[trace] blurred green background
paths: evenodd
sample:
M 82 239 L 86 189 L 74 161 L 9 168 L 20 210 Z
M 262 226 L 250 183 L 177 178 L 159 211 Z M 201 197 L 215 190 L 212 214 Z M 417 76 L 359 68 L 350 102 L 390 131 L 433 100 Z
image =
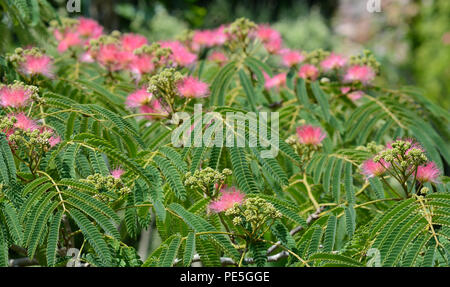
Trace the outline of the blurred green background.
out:
M 308 50 L 319 48 L 333 50 L 348 55 L 355 54 L 366 48 L 371 49 L 382 64 L 382 79 L 393 88 L 406 84 L 415 85 L 423 89 L 426 95 L 446 108 L 450 108 L 450 0 L 380 0 L 382 10 L 378 13 L 369 13 L 366 8 L 367 0 L 327 0 L 319 1 L 307 0 L 301 1 L 289 0 L 285 1 L 265 0 L 169 0 L 159 1 L 137 0 L 128 1 L 120 0 L 81 0 L 81 13 L 68 13 L 66 9 L 67 0 L 0 0 L 0 35 L 0 48 L 2 53 L 9 51 L 18 45 L 34 44 L 39 41 L 44 41 L 45 22 L 51 19 L 53 11 L 61 16 L 77 17 L 81 15 L 97 19 L 109 32 L 115 29 L 145 34 L 150 40 L 157 40 L 173 38 L 187 29 L 212 28 L 244 16 L 258 23 L 269 23 L 283 34 L 286 47 Z

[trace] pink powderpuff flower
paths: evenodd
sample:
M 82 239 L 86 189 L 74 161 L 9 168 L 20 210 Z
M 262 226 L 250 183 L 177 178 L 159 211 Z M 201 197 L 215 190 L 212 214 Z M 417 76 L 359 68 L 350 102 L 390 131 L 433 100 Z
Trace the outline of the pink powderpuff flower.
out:
M 120 168 L 117 168 L 111 171 L 110 172 L 111 175 L 116 179 L 120 179 L 120 178 L 125 172 L 124 170 Z
M 360 91 L 354 91 L 352 92 L 347 94 L 347 97 L 354 102 L 360 99 L 364 96 L 364 92 Z
M 130 108 L 137 108 L 146 105 L 150 103 L 152 99 L 152 93 L 148 92 L 146 87 L 142 87 L 142 88 L 132 93 L 127 97 L 126 101 L 126 105 Z
M 331 53 L 328 57 L 321 62 L 320 65 L 324 71 L 329 71 L 333 69 L 336 69 L 341 68 L 345 65 L 347 60 L 342 56 L 337 54 Z
M 213 40 L 212 39 L 213 46 L 218 46 L 222 45 L 228 40 L 228 36 L 225 32 L 225 26 L 221 26 L 213 30 L 212 31 L 211 36 Z
M 81 17 L 79 19 L 79 23 L 77 27 L 77 31 L 81 37 L 82 37 L 89 40 L 98 38 L 102 35 L 103 31 L 103 27 L 102 26 L 98 24 L 98 22 L 92 19 Z
M 279 52 L 282 46 L 282 40 L 281 38 L 277 38 L 263 44 L 266 49 L 270 54 L 275 54 Z
M 167 111 L 162 108 L 161 102 L 157 99 L 153 99 L 149 104 L 141 106 L 140 109 L 140 113 L 147 114 L 156 114 L 154 115 L 145 115 L 144 117 L 150 120 L 154 119 L 159 117 L 168 115 Z
M 189 66 L 197 60 L 197 55 L 194 54 L 190 52 L 189 51 L 184 45 L 177 41 L 170 41 L 166 42 L 162 42 L 160 43 L 162 48 L 170 48 L 172 52 L 170 56 L 168 57 L 177 65 L 183 67 Z
M 105 45 L 101 45 L 99 50 L 96 55 L 96 58 L 99 63 L 106 68 L 111 71 L 117 71 L 126 68 L 131 63 L 135 56 L 132 52 L 126 51 L 121 50 L 119 46 L 115 44 L 107 44 Z
M 362 173 L 368 178 L 369 178 L 382 175 L 390 166 L 390 164 L 382 159 L 378 162 L 375 162 L 373 159 L 369 159 L 364 162 L 362 166 Z
M 224 53 L 216 51 L 214 51 L 208 56 L 208 60 L 218 63 L 220 65 L 224 64 L 228 59 Z
M 264 72 L 265 82 L 265 89 L 269 90 L 270 89 L 275 87 L 278 88 L 286 84 L 286 78 L 287 74 L 285 73 L 281 73 L 274 76 L 272 78 L 270 77 L 265 73 Z
M 192 44 L 195 50 L 199 50 L 201 46 L 202 47 L 204 46 L 206 47 L 210 47 L 214 46 L 215 43 L 213 38 L 212 31 L 208 30 L 204 30 L 202 31 L 195 31 L 195 32 L 192 38 Z
M 55 30 L 54 34 L 55 38 L 59 41 L 58 47 L 57 48 L 58 52 L 62 53 L 69 49 L 71 47 L 76 46 L 80 46 L 82 42 L 80 38 L 78 33 L 76 32 L 67 31 L 63 33 L 57 30 Z
M 141 35 L 135 34 L 133 34 L 129 33 L 131 34 L 126 34 L 121 37 L 121 42 L 122 46 L 125 51 L 132 52 L 137 49 L 148 43 L 148 42 L 147 38 Z
M 302 62 L 305 58 L 305 56 L 303 55 L 298 51 L 291 50 L 287 49 L 283 50 L 282 50 L 280 54 L 282 58 L 282 63 L 289 68 Z
M 38 126 L 36 123 L 36 122 L 29 118 L 23 113 L 18 113 L 18 114 L 11 115 L 16 118 L 16 123 L 14 123 L 14 128 L 20 129 L 26 131 L 32 131 L 38 128 Z
M 263 43 L 268 43 L 275 40 L 281 39 L 281 34 L 276 30 L 267 25 L 259 25 L 256 31 L 256 37 L 260 39 Z
M 320 144 L 326 136 L 326 135 L 322 130 L 320 127 L 316 127 L 309 125 L 302 125 L 304 126 L 297 127 L 297 135 L 301 144 L 311 145 L 316 146 Z
M 205 83 L 191 76 L 187 76 L 179 82 L 177 86 L 178 90 L 181 95 L 182 96 L 186 98 L 199 98 L 206 97 L 209 93 L 209 89 L 208 84 Z
M 419 182 L 423 183 L 428 182 L 436 183 L 439 181 L 437 180 L 440 175 L 440 170 L 439 170 L 434 162 L 430 162 L 424 165 L 418 166 L 417 170 L 417 174 L 416 178 Z
M 300 78 L 307 79 L 314 81 L 316 80 L 319 74 L 319 72 L 318 68 L 313 65 L 309 64 L 304 64 L 300 69 L 298 75 Z
M 348 83 L 353 82 L 361 82 L 362 84 L 366 84 L 375 79 L 375 74 L 374 70 L 370 67 L 368 66 L 356 65 L 349 67 L 344 76 L 344 82 Z
M 259 25 L 256 31 L 256 37 L 259 38 L 264 45 L 266 49 L 269 53 L 276 53 L 280 50 L 282 45 L 282 41 L 281 34 L 277 31 L 271 28 L 267 25 Z
M 80 55 L 80 61 L 84 63 L 93 63 L 95 61 L 94 58 L 94 57 L 91 51 L 87 51 L 85 52 Z
M 154 70 L 154 65 L 152 59 L 154 58 L 151 56 L 146 54 L 142 54 L 142 55 L 135 56 L 134 58 L 129 65 L 129 67 L 130 71 L 134 74 L 138 82 L 140 80 L 143 74 L 151 73 L 150 72 Z
M 19 86 L 16 87 L 12 86 L 4 86 L 0 88 L 0 105 L 3 107 L 8 107 L 17 108 L 26 106 L 29 102 L 32 91 L 31 91 Z
M 58 136 L 53 136 L 49 138 L 49 141 L 50 147 L 54 147 L 55 146 L 61 142 L 61 138 Z
M 243 202 L 245 198 L 245 194 L 238 190 L 234 187 L 226 189 L 224 189 L 220 190 L 221 194 L 220 198 L 215 201 L 211 202 L 209 205 L 209 209 L 214 212 L 219 213 L 219 212 L 223 212 L 231 208 L 236 204 L 237 204 L 241 205 Z
M 19 71 L 25 75 L 31 76 L 38 75 L 42 75 L 49 78 L 53 78 L 52 67 L 52 59 L 48 56 L 43 54 L 41 55 L 25 55 L 24 60 L 20 64 Z
M 341 87 L 340 90 L 343 95 L 348 94 L 346 93 L 350 92 L 351 88 L 349 87 Z

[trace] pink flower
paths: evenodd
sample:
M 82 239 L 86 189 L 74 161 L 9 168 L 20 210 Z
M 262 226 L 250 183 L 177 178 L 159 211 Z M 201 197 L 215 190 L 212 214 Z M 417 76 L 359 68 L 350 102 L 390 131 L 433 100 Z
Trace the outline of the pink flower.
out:
M 426 182 L 430 182 L 437 183 L 438 181 L 437 179 L 440 175 L 440 171 L 436 166 L 435 162 L 430 162 L 424 165 L 418 166 L 417 172 L 417 176 L 416 177 L 418 181 L 422 183 Z
M 281 39 L 281 34 L 276 30 L 269 27 L 271 26 L 265 25 L 259 25 L 256 31 L 256 35 L 263 43 L 267 43 L 276 40 Z
M 173 62 L 179 66 L 184 67 L 188 66 L 195 62 L 197 58 L 198 57 L 194 54 L 188 51 L 188 49 L 178 41 L 169 41 L 167 42 L 161 42 L 161 47 L 164 48 L 170 48 L 172 52 L 172 53 L 169 57 Z
M 126 51 L 121 50 L 119 46 L 115 44 L 108 44 L 104 45 L 101 45 L 99 50 L 97 54 L 96 53 L 96 58 L 99 63 L 106 68 L 111 71 L 117 71 L 126 68 L 131 62 L 135 57 L 132 52 Z
M 220 65 L 221 65 L 227 61 L 228 59 L 224 53 L 216 51 L 214 51 L 208 56 L 208 60 L 215 62 L 216 62 Z
M 154 70 L 154 65 L 152 61 L 152 56 L 146 54 L 142 54 L 142 55 L 135 56 L 134 58 L 129 65 L 129 68 L 131 71 L 136 77 L 138 81 L 140 80 L 142 75 L 145 74 L 149 73 Z
M 130 108 L 135 108 L 140 107 L 146 105 L 150 103 L 152 99 L 152 94 L 148 92 L 146 87 L 144 87 L 132 93 L 127 97 L 126 101 L 126 105 Z
M 137 49 L 148 43 L 147 38 L 141 35 L 135 34 L 133 34 L 129 33 L 131 34 L 126 34 L 121 37 L 121 42 L 122 46 L 125 51 L 132 52 Z
M 80 56 L 80 61 L 86 63 L 92 63 L 94 62 L 94 58 L 92 53 L 90 52 L 92 51 L 87 51 L 83 53 Z
M 324 133 L 320 127 L 316 127 L 309 125 L 302 125 L 304 126 L 297 127 L 297 134 L 299 138 L 300 143 L 308 145 L 311 145 L 316 146 L 320 144 L 326 136 L 326 134 Z
M 287 50 L 282 51 L 281 54 L 283 66 L 284 65 L 288 67 L 291 67 L 298 64 L 303 61 L 305 57 L 300 52 L 286 49 Z
M 362 84 L 366 84 L 371 81 L 375 78 L 375 73 L 372 68 L 368 66 L 354 65 L 349 68 L 344 76 L 344 82 L 361 82 Z
M 351 88 L 349 87 L 341 87 L 340 89 L 342 94 L 344 94 L 344 95 L 348 93 L 349 91 L 350 93 Z
M 120 179 L 120 177 L 126 172 L 123 169 L 119 168 L 113 170 L 109 173 L 115 178 L 118 179 Z
M 286 84 L 286 78 L 287 74 L 285 73 L 281 73 L 276 75 L 271 78 L 265 73 L 264 72 L 265 80 L 265 87 L 266 89 L 270 89 L 274 87 L 280 87 Z
M 23 113 L 19 113 L 19 114 L 12 115 L 16 118 L 16 123 L 14 124 L 14 128 L 20 129 L 26 131 L 32 131 L 38 128 L 38 126 L 33 120 L 29 118 Z
M 207 96 L 209 93 L 209 89 L 208 84 L 198 80 L 192 76 L 188 76 L 183 79 L 179 82 L 177 87 L 179 92 L 183 97 L 190 98 L 199 98 Z
M 54 35 L 55 37 L 59 42 L 57 49 L 60 53 L 64 52 L 68 49 L 73 46 L 78 46 L 82 43 L 78 33 L 69 31 L 62 33 L 57 30 L 55 30 Z
M 362 173 L 368 178 L 369 178 L 382 175 L 390 165 L 390 164 L 385 161 L 382 158 L 379 163 L 372 160 L 374 159 L 369 159 L 364 162 L 362 166 Z
M 217 213 L 225 211 L 231 208 L 236 204 L 237 204 L 241 205 L 243 202 L 245 198 L 245 194 L 238 190 L 234 187 L 227 189 L 223 189 L 220 191 L 221 195 L 219 199 L 210 203 L 208 208 L 212 211 Z
M 194 34 L 192 39 L 195 50 L 198 50 L 201 46 L 212 47 L 214 44 L 214 40 L 212 36 L 212 31 L 208 30 L 204 30 L 202 31 L 196 31 Z
M 53 77 L 52 68 L 52 59 L 48 56 L 43 54 L 41 55 L 25 55 L 25 61 L 21 62 L 19 70 L 22 73 L 29 76 L 38 75 L 42 75 L 51 78 Z
M 52 147 L 53 147 L 60 143 L 61 139 L 55 132 L 53 129 L 46 127 L 40 127 L 39 129 L 40 133 L 48 132 L 48 133 L 52 134 L 50 138 L 49 137 L 48 142 L 51 148 Z
M 301 78 L 308 79 L 312 79 L 310 80 L 315 81 L 317 78 L 319 74 L 319 72 L 318 68 L 313 65 L 309 64 L 304 64 L 300 69 L 298 75 Z
M 348 98 L 353 101 L 356 101 L 360 99 L 364 96 L 364 92 L 360 91 L 354 91 L 348 94 L 347 95 Z
M 0 88 L 0 105 L 3 107 L 8 107 L 17 108 L 26 106 L 30 99 L 30 97 L 32 93 L 31 91 L 19 86 L 4 86 Z
M 267 25 L 259 25 L 257 30 L 256 33 L 256 37 L 259 38 L 264 45 L 266 49 L 269 53 L 276 53 L 280 50 L 282 45 L 282 41 L 281 34 L 277 31 L 271 28 Z
M 61 139 L 59 136 L 51 136 L 49 139 L 50 148 L 51 147 L 53 147 L 60 143 Z
M 266 49 L 269 53 L 274 54 L 278 53 L 282 46 L 282 40 L 281 38 L 277 38 L 277 39 L 272 40 L 266 43 L 264 43 L 264 45 Z
M 324 71 L 329 71 L 333 69 L 337 69 L 343 67 L 346 63 L 346 59 L 342 56 L 332 53 L 329 56 L 320 63 L 321 66 Z
M 79 23 L 77 27 L 77 32 L 83 37 L 90 40 L 91 39 L 96 39 L 101 36 L 103 31 L 103 27 L 102 26 L 98 24 L 98 22 L 92 19 L 84 18 L 85 17 L 80 17 L 79 19 Z
M 149 119 L 149 120 L 166 115 L 168 115 L 167 111 L 163 109 L 163 108 L 159 100 L 157 99 L 153 99 L 151 102 L 146 105 L 141 106 L 140 109 L 140 113 L 149 114 L 156 114 L 154 115 L 145 115 L 145 118 Z
M 211 36 L 213 40 L 212 39 L 213 46 L 218 46 L 222 45 L 228 40 L 228 36 L 225 32 L 225 26 L 221 26 L 213 30 Z

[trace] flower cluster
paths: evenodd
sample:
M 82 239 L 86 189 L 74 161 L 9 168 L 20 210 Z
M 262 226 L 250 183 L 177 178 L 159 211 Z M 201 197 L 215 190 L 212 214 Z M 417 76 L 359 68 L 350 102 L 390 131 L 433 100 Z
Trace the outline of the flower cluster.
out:
M 60 142 L 60 137 L 50 128 L 46 126 L 40 126 L 38 123 L 31 119 L 23 113 L 8 114 L 0 119 L 0 131 L 6 134 L 9 144 L 15 149 L 26 149 L 30 151 L 30 154 L 34 152 L 40 153 L 42 151 L 47 151 L 56 145 Z
M 405 140 L 397 140 L 389 144 L 373 158 L 365 161 L 362 166 L 362 173 L 368 178 L 377 176 L 381 176 L 387 173 L 399 182 L 402 186 L 408 195 L 409 190 L 407 186 L 407 181 L 412 180 L 412 185 L 414 185 L 416 181 L 422 184 L 428 182 L 436 183 L 441 173 L 434 162 L 429 162 L 423 148 L 411 139 L 407 139 Z
M 45 54 L 45 52 L 41 49 L 35 47 L 33 48 L 25 49 L 19 48 L 15 49 L 14 53 L 7 55 L 8 61 L 14 64 L 17 68 L 18 72 L 27 77 L 31 78 L 31 77 L 40 75 L 49 78 L 53 78 L 53 61 L 51 57 Z
M 58 46 L 57 48 L 60 53 L 64 52 L 71 48 L 84 47 L 88 45 L 90 41 L 98 38 L 102 35 L 103 31 L 103 27 L 94 20 L 86 18 L 81 17 L 78 19 L 66 18 L 62 18 L 61 22 L 55 21 L 50 22 L 50 28 L 53 32 L 54 37 L 58 42 Z
M 290 144 L 303 159 L 304 161 L 308 161 L 312 156 L 315 151 L 319 150 L 322 146 L 322 141 L 326 138 L 326 134 L 321 127 L 314 126 L 310 125 L 303 125 L 298 127 L 297 126 L 297 131 L 296 135 L 290 136 L 286 141 L 286 143 Z
M 26 85 L 21 82 L 15 81 L 14 83 L 9 85 L 5 85 L 0 83 L 0 106 L 4 108 L 9 108 L 20 109 L 25 107 L 29 105 L 31 101 L 40 102 L 41 100 L 38 95 L 39 90 L 36 86 Z

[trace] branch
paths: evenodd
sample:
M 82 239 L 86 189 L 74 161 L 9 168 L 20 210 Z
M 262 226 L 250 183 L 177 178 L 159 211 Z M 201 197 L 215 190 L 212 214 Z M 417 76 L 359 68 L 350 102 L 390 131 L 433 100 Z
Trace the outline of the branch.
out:
M 319 214 L 323 211 L 324 207 L 320 207 L 316 212 L 312 214 L 307 218 L 306 223 L 309 224 L 318 218 L 319 218 Z M 281 241 L 278 241 L 268 249 L 266 254 L 269 255 L 281 244 Z M 292 236 L 301 231 L 302 229 L 303 231 L 304 226 L 300 225 L 290 231 L 290 233 Z
M 282 242 L 278 241 L 267 250 L 267 262 L 275 262 L 281 259 L 286 258 L 290 255 L 287 251 L 282 251 L 276 254 L 269 256 Z M 312 214 L 307 218 L 306 223 L 309 224 L 315 220 L 319 218 L 319 214 L 323 211 L 324 207 L 320 207 L 316 212 Z M 232 258 L 226 257 L 220 257 L 220 261 L 222 265 L 238 265 Z M 291 230 L 289 234 L 294 235 L 305 228 L 304 226 L 298 226 Z M 193 256 L 192 262 L 200 262 L 201 260 L 199 253 Z M 254 258 L 245 258 L 244 261 L 248 264 L 254 263 Z M 182 261 L 181 259 L 175 259 L 173 265 L 175 265 Z

